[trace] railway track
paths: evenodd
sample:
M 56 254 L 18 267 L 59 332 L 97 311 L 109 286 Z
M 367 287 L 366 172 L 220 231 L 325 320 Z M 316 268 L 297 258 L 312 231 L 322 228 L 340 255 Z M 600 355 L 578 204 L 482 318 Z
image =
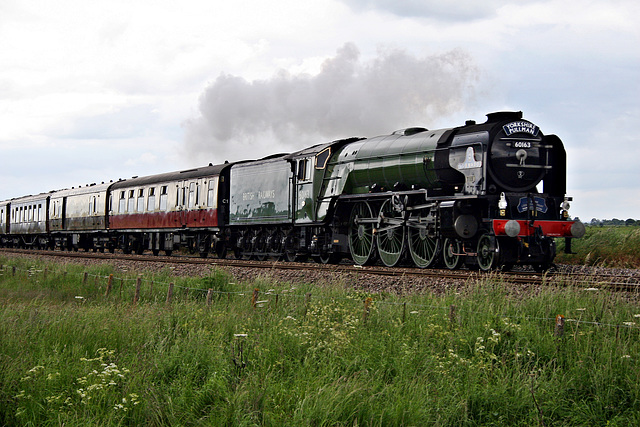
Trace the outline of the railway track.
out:
M 335 265 L 311 263 L 285 262 L 274 260 L 263 261 L 208 258 L 175 255 L 170 257 L 145 255 L 129 255 L 118 253 L 46 251 L 34 250 L 0 248 L 0 254 L 4 253 L 95 260 L 120 260 L 174 264 L 204 265 L 253 269 L 309 271 L 339 274 L 386 276 L 396 278 L 408 277 L 458 281 L 477 280 L 493 278 L 511 283 L 527 285 L 576 286 L 588 289 L 608 289 L 617 291 L 640 292 L 640 272 L 631 269 L 628 273 L 583 271 L 578 272 L 552 271 L 543 274 L 524 271 L 486 273 L 469 270 L 422 269 L 401 267 L 391 268 L 379 266 L 362 266 L 345 263 Z

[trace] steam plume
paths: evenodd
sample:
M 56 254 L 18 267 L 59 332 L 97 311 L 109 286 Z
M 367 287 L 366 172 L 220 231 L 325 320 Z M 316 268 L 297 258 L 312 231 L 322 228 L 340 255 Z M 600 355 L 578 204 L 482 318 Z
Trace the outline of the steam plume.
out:
M 294 75 L 282 70 L 269 79 L 250 82 L 241 77 L 222 74 L 201 95 L 199 108 L 201 116 L 186 122 L 186 148 L 190 157 L 202 161 L 203 157 L 215 163 L 259 157 L 281 151 L 293 151 L 318 143 L 351 136 L 373 136 L 410 126 L 427 126 L 436 118 L 456 112 L 473 94 L 473 83 L 477 71 L 466 53 L 458 50 L 423 58 L 417 58 L 401 50 L 382 51 L 375 60 L 362 62 L 355 44 L 347 43 L 337 51 L 336 56 L 325 61 L 319 74 L 314 76 L 303 74 Z

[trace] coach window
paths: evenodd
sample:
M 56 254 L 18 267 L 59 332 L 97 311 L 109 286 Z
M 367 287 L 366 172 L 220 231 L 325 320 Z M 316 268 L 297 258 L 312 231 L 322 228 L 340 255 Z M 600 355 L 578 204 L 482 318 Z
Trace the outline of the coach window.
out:
M 42 206 L 40 203 L 38 206 L 38 221 L 42 221 L 43 220 L 42 215 Z
M 127 205 L 128 203 L 127 210 L 129 212 L 134 212 L 135 208 L 135 190 L 129 190 L 128 200 Z
M 161 187 L 160 200 L 160 207 L 159 207 L 161 211 L 166 211 L 167 209 L 167 201 L 168 199 L 167 186 L 163 186 Z
M 207 200 L 207 205 L 210 207 L 215 207 L 217 184 L 215 179 L 211 179 L 213 180 L 210 180 L 208 185 Z
M 142 212 L 144 211 L 144 189 L 139 189 L 138 192 L 137 207 L 137 211 Z
M 189 186 L 188 201 L 188 206 L 189 208 L 193 208 L 196 202 L 196 193 L 195 195 L 196 189 L 196 184 L 195 182 L 191 182 Z
M 149 211 L 154 211 L 155 209 L 155 187 L 150 187 L 152 188 L 149 188 L 148 196 L 147 209 Z
M 126 204 L 125 195 L 125 191 L 121 191 L 120 194 L 119 203 L 119 207 L 118 212 L 120 213 L 124 213 L 125 211 Z

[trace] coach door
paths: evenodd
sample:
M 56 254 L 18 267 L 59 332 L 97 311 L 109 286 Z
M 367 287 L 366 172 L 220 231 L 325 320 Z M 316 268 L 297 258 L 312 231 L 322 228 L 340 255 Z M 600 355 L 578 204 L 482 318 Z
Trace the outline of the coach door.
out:
M 178 217 L 179 227 L 186 227 L 187 221 L 187 197 L 189 190 L 189 181 L 179 181 L 177 185 L 176 204 L 176 208 Z

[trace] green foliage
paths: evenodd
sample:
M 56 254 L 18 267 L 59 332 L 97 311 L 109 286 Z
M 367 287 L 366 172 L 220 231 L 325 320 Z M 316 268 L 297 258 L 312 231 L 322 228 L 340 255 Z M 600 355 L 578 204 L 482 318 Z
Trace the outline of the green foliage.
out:
M 166 274 L 144 279 L 139 302 L 131 302 L 136 275 L 121 277 L 108 268 L 92 269 L 85 285 L 81 266 L 36 266 L 14 259 L 10 264 L 18 266 L 15 277 L 10 267 L 0 271 L 0 425 L 397 425 L 638 425 L 640 409 L 640 308 L 634 299 L 601 291 L 550 287 L 523 297 L 494 275 L 470 284 L 463 293 L 402 296 L 347 291 L 344 286 L 277 283 L 264 277 L 250 283 L 235 283 L 223 270 L 214 270 L 208 277 L 181 279 Z M 562 335 L 555 335 L 555 318 L 559 313 L 567 317 Z M 165 298 L 169 281 L 176 285 L 175 301 L 167 306 Z M 105 283 L 110 273 L 116 275 L 111 292 L 107 296 Z M 215 292 L 210 306 L 201 295 L 210 288 Z M 260 305 L 253 298 L 253 289 L 258 288 Z
M 579 239 L 572 239 L 572 251 L 575 255 L 564 255 L 564 239 L 557 239 L 558 255 L 555 262 L 588 265 L 594 265 L 612 267 L 640 268 L 640 226 L 617 227 L 613 226 L 588 226 L 584 237 Z

